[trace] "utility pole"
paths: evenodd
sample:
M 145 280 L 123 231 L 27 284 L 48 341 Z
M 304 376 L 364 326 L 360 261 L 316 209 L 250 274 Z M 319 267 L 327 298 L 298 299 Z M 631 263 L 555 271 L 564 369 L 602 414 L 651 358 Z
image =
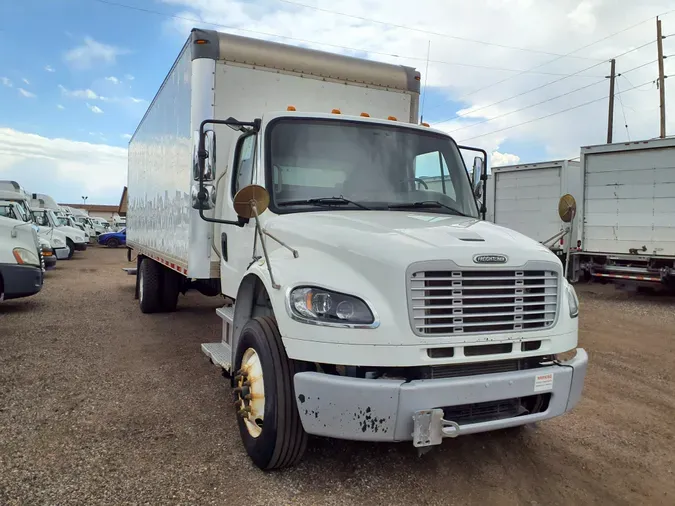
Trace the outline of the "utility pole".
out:
M 606 76 L 610 78 L 609 99 L 608 122 L 607 131 L 607 144 L 612 144 L 613 128 L 614 104 L 614 100 L 615 74 L 615 58 L 610 60 L 611 65 L 610 76 Z
M 660 21 L 657 16 L 657 40 L 658 62 L 658 66 L 659 76 L 658 81 L 660 105 L 660 138 L 665 138 L 666 135 L 665 87 L 664 64 L 663 47 L 662 43 L 663 37 L 662 38 L 661 20 Z

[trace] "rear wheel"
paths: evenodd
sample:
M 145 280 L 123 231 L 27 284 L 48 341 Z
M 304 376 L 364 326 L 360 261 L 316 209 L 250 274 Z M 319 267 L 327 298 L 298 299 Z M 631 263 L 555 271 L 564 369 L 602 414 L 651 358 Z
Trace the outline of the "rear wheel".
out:
M 293 379 L 294 375 L 301 370 L 301 364 L 287 357 L 275 319 L 271 317 L 258 317 L 249 321 L 242 330 L 237 346 L 235 361 L 237 372 L 235 376 L 235 406 L 241 438 L 248 454 L 257 467 L 265 470 L 292 466 L 301 460 L 307 444 L 307 435 L 302 426 L 294 396 Z
M 181 285 L 182 279 L 181 275 L 170 269 L 163 267 L 162 270 L 162 285 L 160 295 L 161 310 L 167 312 L 172 312 L 176 311 L 177 303 Z
M 112 237 L 106 242 L 106 246 L 110 248 L 115 248 L 119 247 L 120 243 L 120 241 L 116 238 Z
M 160 281 L 161 275 L 160 266 L 155 262 L 148 258 L 144 258 L 141 262 L 140 268 L 138 273 L 139 279 L 138 278 L 139 286 L 138 290 L 140 310 L 144 313 L 154 313 L 160 311 L 161 307 L 160 294 Z
M 74 255 L 75 247 L 74 243 L 71 239 L 67 238 L 66 237 L 66 242 L 68 249 L 68 254 L 67 259 L 71 259 Z

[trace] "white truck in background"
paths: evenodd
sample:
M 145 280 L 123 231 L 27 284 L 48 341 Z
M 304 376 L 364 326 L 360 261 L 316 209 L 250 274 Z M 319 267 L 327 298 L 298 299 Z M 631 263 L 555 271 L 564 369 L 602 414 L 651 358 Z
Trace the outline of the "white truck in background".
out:
M 587 353 L 578 347 L 578 300 L 555 255 L 532 239 L 481 220 L 474 193 L 486 180 L 485 155 L 477 158 L 470 178 L 455 140 L 443 132 L 417 124 L 420 75 L 413 69 L 214 32 L 194 29 L 129 143 L 127 246 L 137 255 L 137 295 L 142 313 L 176 310 L 178 294 L 192 288 L 225 298 L 226 304 L 215 312 L 222 320 L 221 341 L 203 343 L 202 351 L 231 376 L 241 440 L 254 463 L 263 469 L 291 466 L 302 458 L 308 434 L 365 441 L 411 441 L 420 449 L 440 444 L 443 438 L 522 425 L 564 414 L 579 402 L 587 364 Z M 440 188 L 428 179 L 442 176 Z
M 26 297 L 36 294 L 41 290 L 43 282 L 43 271 L 40 252 L 40 243 L 36 232 L 30 223 L 22 222 L 2 216 L 0 216 L 0 301 Z
M 582 147 L 580 160 L 583 174 L 583 224 L 581 228 L 581 249 L 573 255 L 574 279 L 595 279 L 611 281 L 626 285 L 661 286 L 675 289 L 675 138 L 669 138 Z
M 67 259 L 72 257 L 72 252 L 68 245 L 68 239 L 66 235 L 48 223 L 41 225 L 37 221 L 33 214 L 29 204 L 27 196 L 21 191 L 7 191 L 0 188 L 0 212 L 3 216 L 29 223 L 34 224 L 37 228 L 38 235 L 48 241 L 56 258 L 60 260 Z
M 71 220 L 52 198 L 46 195 L 33 193 L 30 203 L 31 210 L 37 224 L 41 226 L 48 226 L 56 228 L 67 236 L 67 244 L 70 251 L 69 260 L 75 251 L 85 251 L 90 240 L 90 236 L 84 229 L 79 227 L 74 223 Z
M 556 160 L 543 162 L 492 167 L 487 186 L 487 218 L 495 224 L 514 230 L 550 247 L 559 256 L 563 258 L 568 248 L 574 252 L 579 245 L 581 219 L 583 215 L 581 163 L 573 160 Z M 572 195 L 578 204 L 576 212 L 571 224 L 562 222 L 557 209 L 560 198 L 567 194 Z M 566 229 L 571 231 L 559 237 Z

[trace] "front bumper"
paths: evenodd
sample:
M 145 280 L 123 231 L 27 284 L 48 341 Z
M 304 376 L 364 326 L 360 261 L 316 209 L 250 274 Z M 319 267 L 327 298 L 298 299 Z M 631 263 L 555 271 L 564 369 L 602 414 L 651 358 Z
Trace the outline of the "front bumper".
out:
M 87 247 L 87 243 L 85 242 L 81 243 L 75 243 L 74 246 L 75 250 L 78 251 L 86 251 Z
M 558 416 L 572 409 L 580 399 L 589 358 L 584 350 L 578 347 L 576 356 L 569 361 L 548 366 L 511 372 L 442 379 L 405 381 L 396 379 L 365 379 L 309 372 L 297 373 L 294 378 L 296 401 L 304 429 L 311 434 L 342 439 L 376 441 L 413 441 L 413 433 L 419 433 L 420 413 L 435 409 L 470 406 L 497 401 L 521 398 L 542 394 L 548 396 L 548 403 L 543 411 L 475 422 L 457 423 L 458 430 L 443 432 L 441 426 L 433 427 L 436 433 L 446 437 L 482 432 L 527 424 Z M 441 419 L 435 419 L 434 424 L 442 424 Z M 412 421 L 416 415 L 418 422 Z
M 53 248 L 54 254 L 58 260 L 63 260 L 68 258 L 69 253 L 69 249 L 66 247 L 62 248 Z
M 4 294 L 0 294 L 6 300 L 30 296 L 36 294 L 41 290 L 43 282 L 43 273 L 40 266 L 36 266 L 12 264 L 0 264 L 0 276 L 2 277 Z

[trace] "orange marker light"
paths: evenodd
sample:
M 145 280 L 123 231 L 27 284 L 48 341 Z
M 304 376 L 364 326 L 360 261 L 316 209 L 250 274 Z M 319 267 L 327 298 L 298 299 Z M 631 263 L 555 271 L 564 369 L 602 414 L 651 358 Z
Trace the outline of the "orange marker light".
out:
M 195 43 L 198 44 L 206 44 L 209 42 L 206 40 L 202 39 L 199 39 L 195 40 Z
M 370 115 L 368 114 L 369 113 L 363 112 L 359 115 L 362 117 L 370 117 Z
M 290 104 L 287 108 L 287 111 L 296 111 L 296 107 L 291 105 Z
M 422 122 L 421 125 L 425 127 L 430 127 L 430 124 L 426 123 L 427 122 Z
M 397 118 L 394 116 L 388 116 L 388 118 L 386 119 L 393 121 L 397 121 Z
M 332 109 L 332 111 L 330 111 L 334 114 L 341 114 L 341 111 L 338 109 Z

